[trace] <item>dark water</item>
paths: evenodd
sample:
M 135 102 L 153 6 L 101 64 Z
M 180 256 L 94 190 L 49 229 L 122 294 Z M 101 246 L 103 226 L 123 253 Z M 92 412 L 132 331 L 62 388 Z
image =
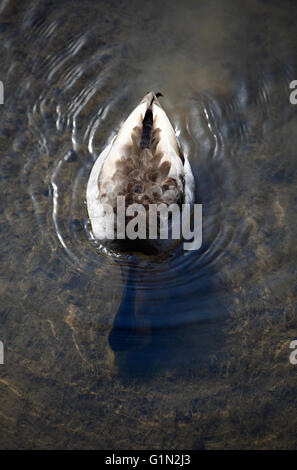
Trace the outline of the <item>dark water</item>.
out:
M 290 342 L 297 338 L 296 303 L 296 191 L 297 105 L 290 104 L 290 81 L 297 79 L 297 55 L 296 16 L 294 2 L 170 1 L 159 2 L 89 1 L 2 1 L 0 8 L 1 79 L 4 85 L 4 105 L 0 105 L 1 127 L 1 307 L 0 339 L 5 346 L 5 364 L 0 366 L 0 448 L 194 449 L 235 448 L 296 448 L 296 366 L 289 364 Z M 203 203 L 203 245 L 199 251 L 178 251 L 159 259 L 111 254 L 91 241 L 85 203 L 85 190 L 92 163 L 142 96 L 149 90 L 162 91 L 162 103 L 174 125 L 184 154 L 188 154 L 197 184 L 197 202 Z

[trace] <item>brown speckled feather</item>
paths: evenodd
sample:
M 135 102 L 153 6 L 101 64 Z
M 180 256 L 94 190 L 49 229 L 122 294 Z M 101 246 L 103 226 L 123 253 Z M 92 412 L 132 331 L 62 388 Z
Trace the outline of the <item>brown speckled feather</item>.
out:
M 157 204 L 162 203 L 169 204 L 173 203 L 182 204 L 183 200 L 183 185 L 179 189 L 177 180 L 168 176 L 170 171 L 171 163 L 166 160 L 160 163 L 163 157 L 162 153 L 157 153 L 156 149 L 161 131 L 160 129 L 155 129 L 152 135 L 150 147 L 141 150 L 141 134 L 142 130 L 138 127 L 134 127 L 132 135 L 132 145 L 125 148 L 123 153 L 116 163 L 116 170 L 111 179 L 113 184 L 111 186 L 111 181 L 99 178 L 99 193 L 101 196 L 101 203 L 108 203 L 116 210 L 117 195 L 125 195 L 126 207 L 133 203 L 143 204 L 145 208 L 150 204 L 156 203 Z
M 173 127 L 154 92 L 148 92 L 139 104 L 129 115 L 110 144 L 103 150 L 94 163 L 88 182 L 86 194 L 88 212 L 94 238 L 101 241 L 107 246 L 113 249 L 139 251 L 148 253 L 166 251 L 177 245 L 177 239 L 151 239 L 150 234 L 145 240 L 141 236 L 137 247 L 134 240 L 130 240 L 117 237 L 117 229 L 114 217 L 106 217 L 110 212 L 110 207 L 117 215 L 118 196 L 124 196 L 126 209 L 133 203 L 141 204 L 146 210 L 141 216 L 148 221 L 150 204 L 158 205 L 162 203 L 166 206 L 173 204 L 193 204 L 194 198 L 194 180 L 188 159 L 182 156 L 179 147 Z M 165 211 L 158 210 L 158 219 L 170 220 L 170 216 L 166 216 Z M 130 219 L 131 211 L 126 211 L 126 225 Z M 146 231 L 150 225 L 146 224 Z
M 150 92 L 141 103 L 142 109 L 131 122 L 136 122 L 140 124 L 129 127 L 129 120 L 126 129 L 122 128 L 117 137 L 111 152 L 102 166 L 98 179 L 99 199 L 100 204 L 109 204 L 117 214 L 117 196 L 125 196 L 125 208 L 134 203 L 142 204 L 148 213 L 149 204 L 176 204 L 181 205 L 184 201 L 184 187 L 183 158 L 180 152 L 174 132 L 170 124 L 164 124 L 163 111 L 155 94 Z M 158 126 L 158 122 L 162 125 L 162 129 Z

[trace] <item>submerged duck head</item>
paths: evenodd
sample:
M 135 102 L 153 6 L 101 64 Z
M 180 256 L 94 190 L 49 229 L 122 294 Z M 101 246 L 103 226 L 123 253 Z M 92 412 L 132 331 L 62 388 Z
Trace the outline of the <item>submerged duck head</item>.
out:
M 146 94 L 138 105 L 128 117 L 111 143 L 99 156 L 92 169 L 87 188 L 87 206 L 94 237 L 106 244 L 134 251 L 167 250 L 169 245 L 177 245 L 177 240 L 171 240 L 169 244 L 159 237 L 151 239 L 148 229 L 150 206 L 154 204 L 168 206 L 175 204 L 178 208 L 184 203 L 193 203 L 194 180 L 188 160 L 181 153 L 174 130 L 158 99 L 162 94 L 152 92 Z M 110 215 L 119 216 L 130 207 L 136 204 L 141 205 L 143 209 L 137 222 L 146 226 L 131 244 L 129 237 L 117 236 L 119 226 Z M 125 228 L 132 218 L 132 213 L 128 211 L 124 222 Z M 158 234 L 161 220 L 158 214 Z M 119 199 L 122 205 L 119 210 Z M 108 238 L 108 233 L 114 235 Z M 144 231 L 147 236 L 144 239 Z

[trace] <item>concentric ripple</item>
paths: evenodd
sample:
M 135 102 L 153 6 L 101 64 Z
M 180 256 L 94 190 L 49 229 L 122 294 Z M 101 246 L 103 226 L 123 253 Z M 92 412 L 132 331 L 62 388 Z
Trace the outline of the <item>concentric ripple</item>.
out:
M 21 187 L 17 191 L 30 197 L 32 212 L 27 208 L 28 200 L 11 193 L 8 205 L 14 205 L 21 218 L 23 227 L 31 225 L 34 216 L 42 239 L 47 243 L 49 250 L 91 283 L 98 283 L 103 272 L 115 290 L 132 289 L 145 294 L 146 309 L 161 312 L 166 304 L 168 312 L 154 320 L 153 325 L 169 326 L 218 319 L 227 315 L 219 300 L 226 295 L 225 283 L 231 269 L 245 279 L 246 261 L 252 256 L 251 247 L 261 242 L 259 223 L 267 211 L 274 210 L 275 198 L 270 199 L 261 191 L 263 182 L 270 177 L 269 168 L 265 166 L 265 158 L 274 139 L 273 130 L 279 127 L 285 115 L 290 120 L 290 113 L 284 103 L 291 74 L 289 66 L 278 60 L 263 65 L 263 70 L 241 74 L 242 63 L 218 63 L 216 73 L 221 72 L 220 80 L 209 81 L 211 71 L 202 57 L 188 76 L 191 53 L 184 64 L 184 75 L 177 74 L 175 82 L 171 72 L 176 65 L 169 57 L 161 63 L 150 54 L 144 58 L 138 50 L 131 33 L 127 34 L 124 19 L 120 31 L 110 25 L 108 42 L 92 22 L 83 30 L 67 30 L 61 42 L 65 20 L 63 7 L 42 12 L 37 3 L 23 15 L 22 30 L 31 55 L 22 58 L 23 73 L 19 80 L 15 94 L 20 99 L 19 112 L 23 117 L 10 142 L 11 152 L 24 152 L 20 164 Z M 111 252 L 93 240 L 87 215 L 85 197 L 87 182 L 93 164 L 102 150 L 111 140 L 131 110 L 148 89 L 158 89 L 164 93 L 163 104 L 174 125 L 182 150 L 189 157 L 197 185 L 196 201 L 203 204 L 203 245 L 198 251 L 183 251 L 182 246 L 166 256 L 155 258 Z M 7 74 L 8 78 L 18 64 L 17 47 Z M 10 118 L 8 101 L 5 127 L 8 134 Z M 144 45 L 150 40 L 151 34 L 149 30 L 142 37 Z M 13 38 L 7 37 L 7 47 L 10 51 Z M 126 66 L 131 58 L 134 64 L 126 71 Z M 125 41 L 119 41 L 120 32 L 124 32 Z M 164 49 L 170 50 L 171 44 L 164 44 Z M 259 174 L 253 170 L 259 163 Z M 30 45 L 33 35 L 38 39 Z

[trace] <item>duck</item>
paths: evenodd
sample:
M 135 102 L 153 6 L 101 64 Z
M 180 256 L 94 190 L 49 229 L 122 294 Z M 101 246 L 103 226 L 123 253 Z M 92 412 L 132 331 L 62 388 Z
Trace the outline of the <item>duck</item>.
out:
M 119 218 L 128 213 L 129 206 L 141 205 L 143 209 L 139 221 L 149 222 L 149 205 L 161 205 L 168 207 L 173 204 L 180 209 L 185 203 L 192 207 L 194 203 L 195 182 L 189 159 L 182 153 L 173 127 L 159 100 L 162 94 L 151 91 L 145 95 L 121 126 L 118 132 L 97 158 L 94 163 L 89 176 L 86 192 L 86 199 L 88 215 L 90 221 L 92 237 L 106 247 L 118 251 L 127 251 L 140 252 L 146 254 L 156 254 L 173 249 L 180 241 L 180 237 L 173 238 L 170 235 L 173 227 L 169 226 L 169 236 L 161 239 L 160 234 L 160 213 L 158 217 L 157 236 L 150 237 L 141 235 L 132 239 L 126 236 L 125 230 L 132 218 L 131 211 L 122 223 L 121 229 L 115 222 L 114 216 Z M 170 217 L 167 213 L 164 217 L 170 222 Z M 147 225 L 144 233 L 148 235 Z M 121 203 L 119 208 L 119 199 Z

